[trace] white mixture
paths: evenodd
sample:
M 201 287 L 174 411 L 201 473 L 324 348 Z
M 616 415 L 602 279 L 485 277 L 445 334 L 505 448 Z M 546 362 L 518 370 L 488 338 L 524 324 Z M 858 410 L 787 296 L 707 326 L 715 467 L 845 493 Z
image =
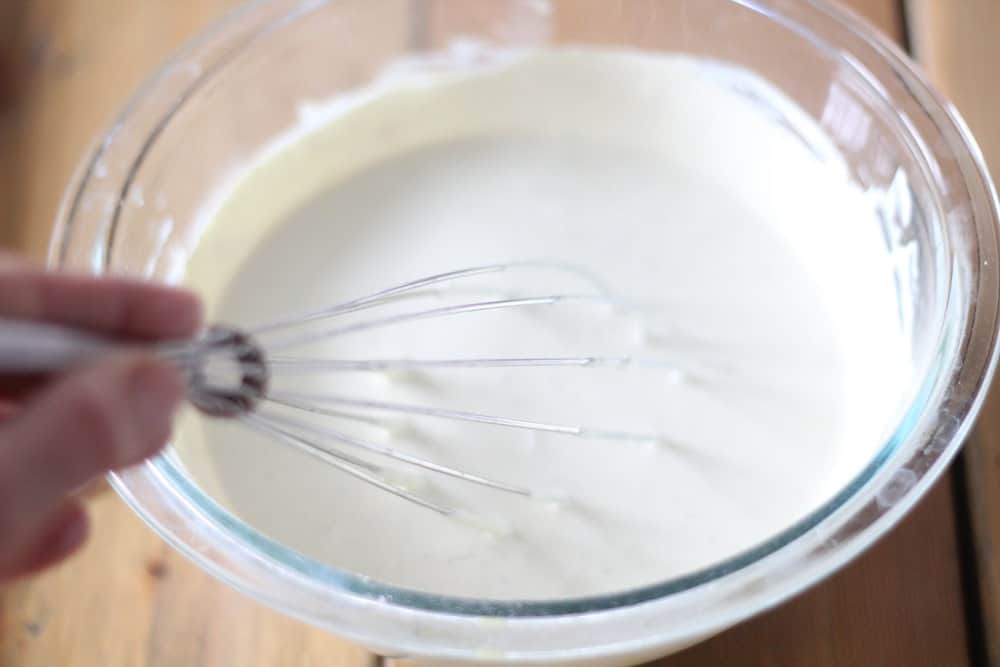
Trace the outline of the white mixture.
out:
M 879 449 L 890 427 L 907 366 L 890 266 L 869 203 L 850 184 L 840 158 L 803 114 L 749 75 L 689 59 L 594 52 L 552 52 L 506 59 L 484 71 L 398 70 L 363 95 L 303 109 L 302 123 L 243 170 L 205 212 L 205 230 L 184 278 L 207 299 L 211 319 L 248 326 L 443 271 L 521 259 L 567 262 L 591 269 L 636 309 L 576 304 L 437 318 L 338 338 L 301 353 L 339 359 L 424 359 L 591 355 L 642 359 L 628 368 L 435 369 L 415 373 L 351 372 L 277 377 L 276 390 L 314 391 L 661 436 L 660 444 L 574 437 L 373 411 L 381 424 L 327 418 L 330 428 L 457 468 L 566 499 L 559 503 L 516 496 L 393 464 L 388 480 L 482 518 L 485 528 L 439 515 L 376 489 L 243 426 L 188 415 L 175 442 L 180 460 L 205 491 L 262 534 L 321 562 L 386 583 L 437 593 L 503 599 L 573 597 L 630 588 L 693 572 L 753 547 L 813 511 L 854 477 Z M 537 270 L 482 277 L 423 298 L 357 314 L 350 323 L 392 312 L 508 297 L 593 292 L 587 282 L 558 271 Z

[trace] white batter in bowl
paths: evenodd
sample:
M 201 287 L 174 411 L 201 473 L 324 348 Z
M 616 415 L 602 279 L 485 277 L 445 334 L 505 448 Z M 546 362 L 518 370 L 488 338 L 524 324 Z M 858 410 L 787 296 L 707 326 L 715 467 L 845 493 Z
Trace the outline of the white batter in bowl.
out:
M 311 456 L 240 425 L 193 416 L 176 437 L 179 459 L 203 490 L 264 535 L 331 566 L 405 588 L 466 597 L 546 600 L 617 592 L 701 570 L 767 540 L 826 502 L 871 460 L 894 425 L 909 370 L 891 263 L 872 210 L 817 126 L 751 74 L 687 58 L 598 51 L 558 51 L 509 56 L 488 71 L 428 73 L 415 62 L 356 103 L 310 107 L 306 120 L 249 163 L 203 218 L 204 230 L 182 280 L 208 299 L 210 320 L 244 325 L 277 319 L 413 278 L 464 267 L 529 260 L 579 264 L 595 273 L 639 312 L 578 305 L 433 319 L 331 340 L 312 354 L 341 359 L 612 355 L 667 362 L 669 367 L 618 369 L 478 369 L 426 371 L 417 378 L 372 372 L 277 376 L 274 391 L 319 390 L 358 398 L 421 404 L 664 436 L 660 445 L 574 438 L 401 415 L 379 416 L 403 435 L 342 418 L 320 420 L 352 437 L 376 438 L 408 454 L 568 498 L 560 507 L 445 481 L 424 470 L 408 482 L 507 529 L 497 534 L 423 509 L 322 465 Z M 529 295 L 548 295 L 574 288 L 558 271 L 481 280 Z M 790 128 L 759 112 L 759 99 L 789 112 Z
M 954 454 L 992 371 L 997 300 L 995 202 L 977 153 L 951 110 L 937 104 L 905 62 L 851 20 L 810 4 L 675 0 L 642 17 L 644 3 L 581 21 L 573 3 L 482 3 L 457 13 L 424 3 L 260 3 L 223 25 L 169 67 L 134 101 L 86 167 L 66 206 L 52 256 L 58 264 L 184 281 L 204 294 L 212 317 L 247 326 L 431 273 L 495 262 L 538 260 L 585 265 L 636 307 L 496 314 L 435 321 L 332 341 L 312 351 L 338 358 L 596 354 L 662 360 L 656 367 L 535 369 L 394 376 L 360 372 L 309 382 L 309 389 L 657 434 L 656 445 L 544 435 L 425 420 L 398 424 L 392 447 L 559 496 L 549 504 L 406 473 L 406 483 L 476 513 L 488 530 L 443 518 L 352 480 L 236 425 L 185 417 L 171 455 L 113 479 L 117 489 L 166 538 L 225 581 L 285 611 L 388 653 L 459 662 L 624 662 L 673 651 L 782 600 L 847 561 L 902 515 Z M 571 290 L 564 276 L 541 271 L 500 287 L 523 293 Z M 354 425 L 365 438 L 387 437 L 383 430 Z M 490 280 L 467 290 L 497 290 Z

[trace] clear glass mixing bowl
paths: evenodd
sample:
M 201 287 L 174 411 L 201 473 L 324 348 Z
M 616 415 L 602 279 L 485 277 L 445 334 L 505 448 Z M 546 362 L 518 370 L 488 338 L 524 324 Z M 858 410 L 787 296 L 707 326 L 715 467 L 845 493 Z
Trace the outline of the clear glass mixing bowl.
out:
M 182 269 L 193 242 L 195 214 L 234 167 L 296 119 L 300 101 L 326 99 L 360 87 L 399 56 L 478 44 L 489 46 L 597 45 L 689 53 L 750 69 L 774 84 L 814 117 L 846 156 L 854 181 L 869 194 L 897 268 L 901 321 L 913 351 L 914 382 L 903 417 L 874 460 L 822 508 L 751 550 L 688 576 L 613 595 L 583 599 L 517 603 L 449 598 L 396 589 L 313 562 L 258 534 L 198 491 L 168 456 L 112 477 L 117 492 L 166 540 L 226 583 L 280 610 L 389 655 L 407 655 L 444 661 L 625 662 L 668 653 L 774 605 L 836 570 L 892 527 L 939 476 L 965 438 L 995 367 L 998 308 L 997 200 L 979 152 L 957 113 L 929 85 L 906 57 L 859 20 L 818 0 L 626 0 L 622 2 L 519 0 L 275 0 L 250 3 L 194 41 L 143 85 L 89 156 L 68 190 L 51 246 L 52 267 L 168 279 Z

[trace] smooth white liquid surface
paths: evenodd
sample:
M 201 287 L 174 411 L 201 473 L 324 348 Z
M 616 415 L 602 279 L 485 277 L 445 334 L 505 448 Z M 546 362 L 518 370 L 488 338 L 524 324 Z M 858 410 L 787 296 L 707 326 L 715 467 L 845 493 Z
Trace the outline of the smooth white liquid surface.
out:
M 373 411 L 382 426 L 328 417 L 316 423 L 452 467 L 567 499 L 559 503 L 515 496 L 395 464 L 387 477 L 416 493 L 482 517 L 482 526 L 438 515 L 372 487 L 237 424 L 188 418 L 175 443 L 181 460 L 202 488 L 259 532 L 316 560 L 387 583 L 436 593 L 503 599 L 575 597 L 620 590 L 690 573 L 755 546 L 812 512 L 858 474 L 882 444 L 903 378 L 905 351 L 897 321 L 891 273 L 872 212 L 816 129 L 787 107 L 797 135 L 726 85 L 735 79 L 765 99 L 774 94 L 754 79 L 688 59 L 565 51 L 516 59 L 485 73 L 398 77 L 366 97 L 315 110 L 221 195 L 184 279 L 207 298 L 212 319 L 250 326 L 442 271 L 520 260 L 566 261 L 593 271 L 636 309 L 575 304 L 438 318 L 341 337 L 300 352 L 304 356 L 357 359 L 583 356 L 633 357 L 657 363 L 623 368 L 442 369 L 412 373 L 347 372 L 276 377 L 274 391 L 313 391 L 660 436 L 661 445 L 577 437 Z M 524 270 L 464 282 L 425 299 L 395 304 L 386 313 L 507 297 L 593 292 L 586 282 L 560 271 Z M 357 322 L 384 314 L 374 309 L 343 320 Z

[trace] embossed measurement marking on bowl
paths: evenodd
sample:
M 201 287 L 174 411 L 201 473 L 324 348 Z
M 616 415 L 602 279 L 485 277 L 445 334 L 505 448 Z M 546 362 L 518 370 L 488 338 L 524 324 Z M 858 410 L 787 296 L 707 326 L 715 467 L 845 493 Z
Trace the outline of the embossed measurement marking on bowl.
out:
M 754 546 L 816 509 L 867 464 L 891 430 L 909 370 L 890 263 L 869 203 L 848 181 L 847 168 L 817 126 L 763 82 L 743 72 L 687 58 L 592 51 L 554 51 L 510 56 L 486 68 L 402 66 L 354 98 L 303 105 L 301 123 L 239 171 L 204 214 L 204 231 L 183 279 L 206 297 L 212 319 L 246 326 L 348 299 L 414 278 L 468 266 L 523 260 L 564 262 L 589 268 L 635 308 L 524 309 L 421 320 L 324 341 L 312 351 L 330 359 L 431 359 L 595 355 L 657 362 L 607 367 L 359 369 L 317 374 L 276 373 L 275 384 L 286 391 L 321 390 L 357 397 L 661 435 L 661 444 L 578 438 L 382 411 L 323 423 L 443 464 L 560 497 L 561 502 L 542 502 L 396 466 L 391 480 L 486 519 L 479 527 L 437 515 L 369 486 L 276 441 L 232 424 L 185 415 L 175 444 L 179 460 L 204 491 L 258 531 L 316 560 L 390 584 L 444 594 L 502 599 L 564 598 L 615 591 L 689 573 Z M 579 289 L 564 272 L 542 271 L 466 281 L 420 298 L 426 307 L 498 295 L 566 293 Z M 365 311 L 344 322 L 377 317 Z

